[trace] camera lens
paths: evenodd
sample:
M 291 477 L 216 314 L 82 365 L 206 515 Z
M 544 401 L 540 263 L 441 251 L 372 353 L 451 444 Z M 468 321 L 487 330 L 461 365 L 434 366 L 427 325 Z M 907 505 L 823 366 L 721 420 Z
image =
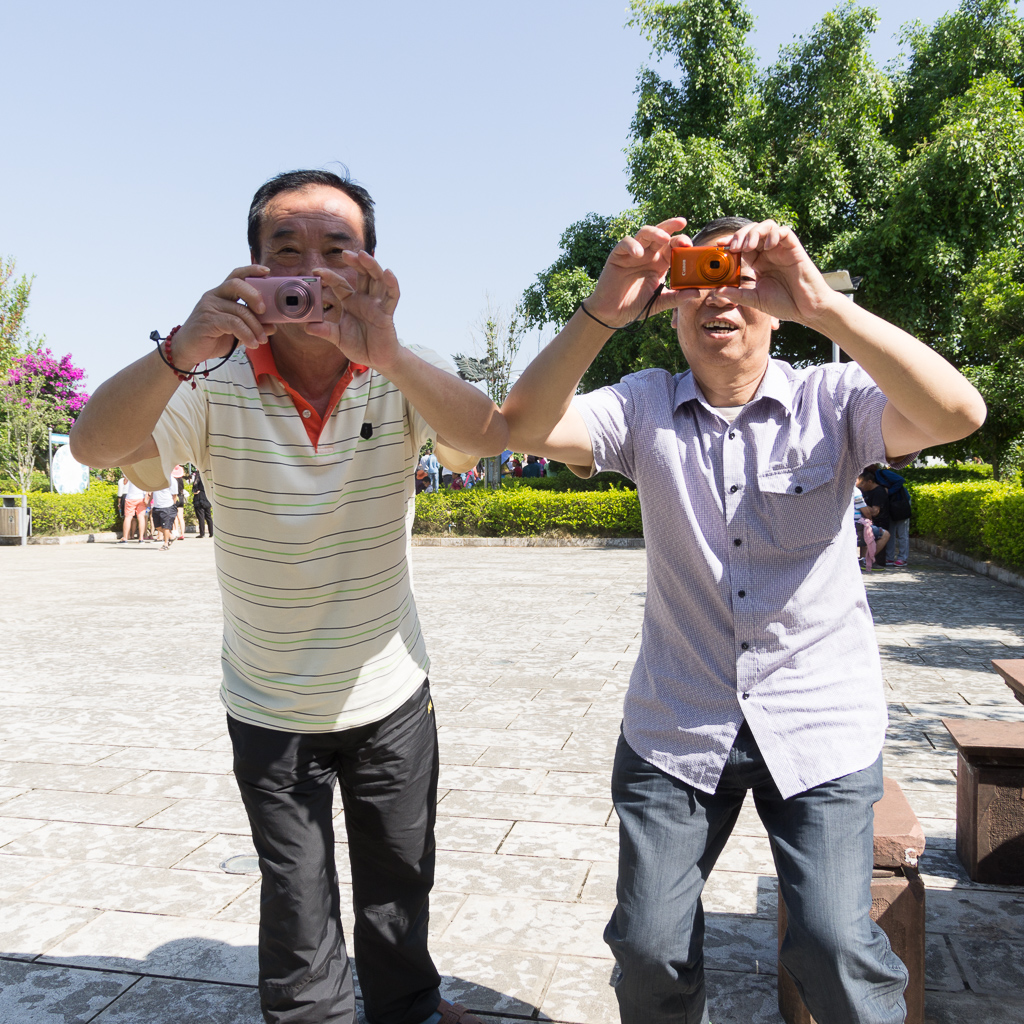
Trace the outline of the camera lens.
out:
M 707 282 L 713 284 L 723 280 L 728 276 L 731 263 L 730 257 L 720 250 L 703 255 L 699 264 L 699 271 L 702 278 Z
M 278 311 L 289 319 L 298 319 L 303 317 L 311 310 L 313 303 L 313 297 L 311 291 L 302 281 L 293 279 L 285 282 L 276 290 L 275 301 Z

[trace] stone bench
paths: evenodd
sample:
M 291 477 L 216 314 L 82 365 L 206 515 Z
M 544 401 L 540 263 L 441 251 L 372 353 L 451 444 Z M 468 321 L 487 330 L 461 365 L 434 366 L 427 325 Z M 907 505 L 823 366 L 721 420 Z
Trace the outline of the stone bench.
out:
M 886 777 L 883 797 L 874 805 L 874 870 L 871 885 L 872 905 L 871 916 L 887 935 L 893 950 L 908 968 L 909 976 L 905 997 L 907 1008 L 906 1024 L 924 1024 L 925 941 L 925 889 L 917 870 L 918 859 L 924 851 L 925 839 L 922 829 L 898 783 Z M 792 979 L 780 961 L 778 965 L 778 1005 L 785 1024 L 815 1024 Z M 778 940 L 780 948 L 785 935 L 787 919 L 785 904 L 780 892 L 778 903 Z
M 991 663 L 996 672 L 1001 676 L 1019 702 L 1024 703 L 1024 659 L 997 660 L 993 659 Z
M 956 825 L 956 852 L 973 882 L 1024 886 L 1024 722 L 1009 722 L 942 718 L 943 723 L 955 743 L 958 753 Z

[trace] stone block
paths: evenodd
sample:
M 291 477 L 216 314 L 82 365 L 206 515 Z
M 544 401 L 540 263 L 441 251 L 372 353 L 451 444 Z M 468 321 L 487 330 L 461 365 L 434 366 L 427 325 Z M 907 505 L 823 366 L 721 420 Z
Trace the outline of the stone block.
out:
M 996 672 L 1000 675 L 1015 697 L 1019 702 L 1024 703 L 1024 659 L 993 659 L 991 663 Z
M 892 870 L 901 869 L 906 866 L 915 867 L 925 848 L 925 836 L 921 826 L 898 782 L 890 778 L 884 778 L 884 797 L 874 805 L 874 867 Z
M 1024 885 L 1024 722 L 1012 722 L 942 719 L 958 748 L 956 849 L 959 858 L 971 880 L 987 884 Z

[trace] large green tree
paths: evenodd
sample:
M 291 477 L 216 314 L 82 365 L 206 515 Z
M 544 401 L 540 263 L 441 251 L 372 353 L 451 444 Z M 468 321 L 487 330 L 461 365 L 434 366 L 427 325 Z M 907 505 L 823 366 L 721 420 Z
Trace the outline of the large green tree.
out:
M 721 215 L 771 216 L 792 225 L 822 270 L 846 268 L 864 279 L 857 300 L 922 337 L 963 366 L 984 367 L 964 335 L 967 277 L 989 251 L 1024 244 L 1024 121 L 1020 91 L 1024 83 L 1024 23 L 1016 16 L 1014 0 L 968 0 L 930 26 L 913 24 L 904 31 L 905 61 L 898 68 L 882 69 L 873 62 L 868 44 L 878 21 L 875 10 L 846 1 L 824 16 L 808 35 L 783 48 L 775 62 L 758 74 L 746 39 L 753 22 L 743 0 L 631 0 L 632 23 L 650 41 L 655 57 L 673 60 L 679 79 L 669 81 L 647 67 L 638 74 L 637 107 L 627 151 L 630 191 L 636 206 L 616 216 L 590 215 L 564 232 L 560 259 L 540 275 L 526 296 L 532 318 L 562 324 L 590 288 L 614 239 L 643 221 L 684 214 L 694 226 Z M 617 335 L 584 379 L 585 389 L 615 380 L 623 373 L 655 364 L 678 370 L 682 358 L 662 316 L 634 335 Z M 787 324 L 776 335 L 775 354 L 800 364 L 829 359 L 827 342 L 797 325 Z
M 992 464 L 994 478 L 1000 479 L 1021 469 L 1024 452 L 1024 276 L 1024 249 L 1011 246 L 983 254 L 974 268 L 965 275 L 961 299 L 965 321 L 960 348 L 963 372 L 985 396 L 988 407 L 987 421 L 977 434 L 947 447 L 947 454 L 959 458 L 976 453 Z

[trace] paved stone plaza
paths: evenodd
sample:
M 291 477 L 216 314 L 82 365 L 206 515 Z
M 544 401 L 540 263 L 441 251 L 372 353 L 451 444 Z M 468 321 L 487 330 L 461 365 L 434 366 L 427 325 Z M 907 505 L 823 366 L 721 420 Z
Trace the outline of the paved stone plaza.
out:
M 163 554 L 155 546 L 101 544 L 0 549 L 3 720 L 0 727 L 0 1016 L 1 1024 L 259 1024 L 255 959 L 258 879 L 221 869 L 227 857 L 252 854 L 217 695 L 220 619 L 210 542 L 190 538 Z M 645 592 L 644 551 L 611 549 L 418 548 L 414 560 L 418 601 L 434 665 L 431 677 L 441 741 L 437 884 L 432 902 L 433 949 L 448 998 L 466 1003 L 490 1022 L 530 1019 L 595 1024 L 617 1021 L 608 951 L 600 937 L 613 903 L 617 836 L 607 784 L 624 691 L 638 647 Z M 940 716 L 1021 718 L 1024 711 L 989 667 L 990 657 L 1024 657 L 1024 592 L 920 555 L 910 569 L 867 579 L 883 657 L 891 715 L 885 772 L 900 781 L 929 837 L 922 868 L 928 887 L 928 1020 L 934 1024 L 1007 1024 L 1024 1020 L 1024 890 L 972 884 L 954 854 L 955 755 Z M 748 806 L 704 893 L 713 1024 L 777 1024 L 775 886 L 767 839 Z

